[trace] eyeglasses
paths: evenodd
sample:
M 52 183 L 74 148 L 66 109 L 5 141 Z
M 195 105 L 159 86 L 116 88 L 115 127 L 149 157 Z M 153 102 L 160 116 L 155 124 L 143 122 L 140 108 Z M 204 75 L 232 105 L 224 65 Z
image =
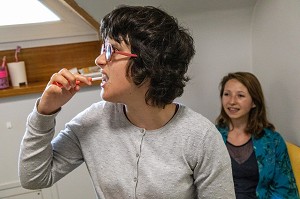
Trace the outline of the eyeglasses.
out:
M 133 54 L 125 52 L 119 51 L 115 51 L 110 43 L 106 42 L 105 44 L 102 44 L 100 55 L 103 55 L 101 54 L 105 53 L 105 56 L 107 61 L 111 61 L 111 56 L 112 58 L 113 53 L 119 54 L 129 57 L 137 57 L 137 55 L 135 54 Z

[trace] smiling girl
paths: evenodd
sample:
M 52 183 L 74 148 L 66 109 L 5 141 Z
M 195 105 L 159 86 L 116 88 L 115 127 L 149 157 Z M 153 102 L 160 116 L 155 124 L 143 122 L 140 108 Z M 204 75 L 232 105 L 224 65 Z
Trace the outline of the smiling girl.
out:
M 226 145 L 231 158 L 234 183 L 236 195 L 237 199 L 263 198 L 270 199 L 294 199 L 299 198 L 285 142 L 279 133 L 275 131 L 274 125 L 269 122 L 267 118 L 264 97 L 261 86 L 258 79 L 252 74 L 248 72 L 235 72 L 224 76 L 220 84 L 220 96 L 222 105 L 221 112 L 216 121 L 217 127 L 221 134 Z

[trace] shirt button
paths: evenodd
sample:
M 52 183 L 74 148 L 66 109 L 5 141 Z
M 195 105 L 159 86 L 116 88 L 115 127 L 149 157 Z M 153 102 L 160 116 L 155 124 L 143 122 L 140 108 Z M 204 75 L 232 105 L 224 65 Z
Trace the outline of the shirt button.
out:
M 134 182 L 137 182 L 137 178 L 135 176 L 134 178 Z
M 139 155 L 140 154 L 136 153 L 136 157 L 139 157 Z

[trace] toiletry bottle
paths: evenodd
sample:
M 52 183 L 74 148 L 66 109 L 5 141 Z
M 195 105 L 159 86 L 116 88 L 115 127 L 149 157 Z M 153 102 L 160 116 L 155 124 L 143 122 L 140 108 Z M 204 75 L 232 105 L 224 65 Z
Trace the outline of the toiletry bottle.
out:
M 7 71 L 6 62 L 6 58 L 4 55 L 2 65 L 0 67 L 0 89 L 4 89 L 9 87 L 8 73 Z

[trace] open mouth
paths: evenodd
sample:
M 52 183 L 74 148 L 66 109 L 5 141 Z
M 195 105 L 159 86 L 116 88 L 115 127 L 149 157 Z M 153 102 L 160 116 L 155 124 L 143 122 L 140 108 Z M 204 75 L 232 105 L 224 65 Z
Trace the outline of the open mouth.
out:
M 102 76 L 103 81 L 107 81 L 108 80 L 108 76 L 104 74 Z
M 239 108 L 229 107 L 227 108 L 230 113 L 235 113 L 239 111 L 240 109 Z
M 102 84 L 105 84 L 108 80 L 109 79 L 107 75 L 102 73 Z

